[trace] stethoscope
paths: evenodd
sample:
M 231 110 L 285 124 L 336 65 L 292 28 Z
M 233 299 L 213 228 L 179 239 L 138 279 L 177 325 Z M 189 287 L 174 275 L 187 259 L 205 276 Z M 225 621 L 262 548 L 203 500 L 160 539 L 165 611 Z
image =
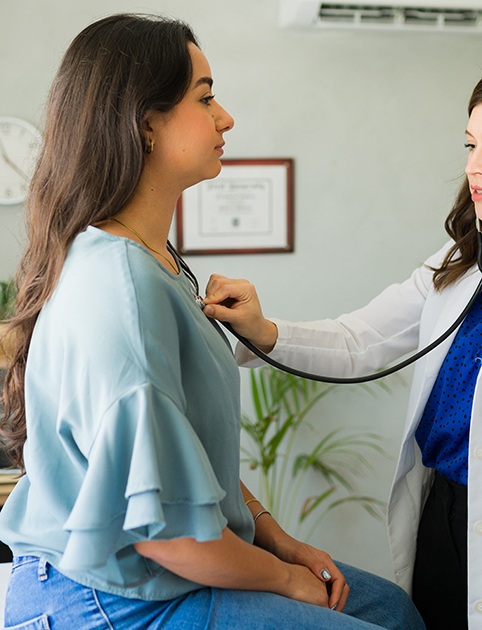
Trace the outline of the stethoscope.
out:
M 368 375 L 356 377 L 333 377 L 309 373 L 284 365 L 262 352 L 247 339 L 235 331 L 228 322 L 220 322 L 223 326 L 254 354 L 268 364 L 284 372 L 306 379 L 319 382 L 338 384 L 355 384 L 368 382 L 380 379 L 392 374 L 410 365 L 426 355 L 446 340 L 461 324 L 482 290 L 482 279 L 481 279 L 469 301 L 454 323 L 441 335 L 431 343 L 410 357 L 387 369 Z M 194 275 L 186 263 L 177 253 L 170 243 L 168 243 L 169 248 L 178 261 L 181 268 L 186 274 L 199 297 L 199 285 Z M 482 273 L 482 222 L 476 217 L 476 224 L 478 243 L 478 251 L 477 260 L 478 268 Z M 201 298 L 197 301 L 203 306 Z

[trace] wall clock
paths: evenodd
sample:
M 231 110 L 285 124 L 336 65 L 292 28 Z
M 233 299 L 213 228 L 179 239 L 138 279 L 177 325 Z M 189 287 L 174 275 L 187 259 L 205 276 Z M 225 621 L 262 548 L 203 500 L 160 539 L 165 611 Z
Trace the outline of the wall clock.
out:
M 41 142 L 41 135 L 37 128 L 31 124 L 19 118 L 0 116 L 0 205 L 12 205 L 22 203 L 25 199 L 30 179 Z

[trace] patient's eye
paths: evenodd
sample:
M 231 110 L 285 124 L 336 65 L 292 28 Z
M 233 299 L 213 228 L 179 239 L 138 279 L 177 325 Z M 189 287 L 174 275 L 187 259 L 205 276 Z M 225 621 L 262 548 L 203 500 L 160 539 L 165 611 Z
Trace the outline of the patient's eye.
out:
M 209 95 L 207 96 L 202 98 L 201 101 L 202 102 L 207 105 L 209 105 L 211 100 L 213 100 L 215 97 L 215 95 Z

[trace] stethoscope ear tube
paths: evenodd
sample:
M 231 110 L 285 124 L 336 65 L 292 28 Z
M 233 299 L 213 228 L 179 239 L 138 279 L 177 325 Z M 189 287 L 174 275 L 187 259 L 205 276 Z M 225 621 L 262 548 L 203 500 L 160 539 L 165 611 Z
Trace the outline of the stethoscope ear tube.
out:
M 368 375 L 357 377 L 333 377 L 313 374 L 292 368 L 280 363 L 264 353 L 255 346 L 248 340 L 236 332 L 228 322 L 221 322 L 225 328 L 253 353 L 266 363 L 280 370 L 299 377 L 310 380 L 327 383 L 342 384 L 355 384 L 368 382 L 380 379 L 392 374 L 410 365 L 430 352 L 448 338 L 461 324 L 482 289 L 482 280 L 481 280 L 468 303 L 455 322 L 439 337 L 427 346 L 410 357 L 403 361 L 387 369 Z M 479 242 L 479 268 L 482 268 L 482 232 L 478 230 Z
M 479 270 L 482 271 L 482 224 L 479 218 L 477 217 L 476 216 L 475 222 L 477 231 L 478 245 L 477 262 Z

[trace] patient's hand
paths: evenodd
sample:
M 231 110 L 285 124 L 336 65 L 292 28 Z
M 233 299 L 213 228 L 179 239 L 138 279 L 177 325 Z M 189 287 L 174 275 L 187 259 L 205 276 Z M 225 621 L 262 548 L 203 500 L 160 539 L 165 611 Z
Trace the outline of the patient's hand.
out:
M 310 545 L 299 541 L 286 534 L 284 537 L 278 537 L 276 547 L 272 549 L 274 554 L 283 561 L 307 567 L 320 579 L 326 583 L 329 599 L 328 606 L 333 609 L 335 606 L 337 611 L 341 612 L 345 606 L 350 590 L 343 575 L 337 567 L 329 554 Z

